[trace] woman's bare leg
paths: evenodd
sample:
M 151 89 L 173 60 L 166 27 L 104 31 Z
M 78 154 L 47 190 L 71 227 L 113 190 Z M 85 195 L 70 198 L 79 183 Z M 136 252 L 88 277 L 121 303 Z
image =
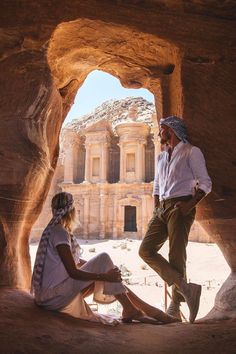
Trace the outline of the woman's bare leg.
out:
M 179 320 L 171 316 L 170 316 L 159 309 L 152 306 L 148 304 L 142 300 L 135 294 L 126 286 L 125 287 L 127 291 L 127 297 L 129 298 L 130 302 L 132 302 L 134 306 L 143 312 L 148 316 L 154 318 L 158 321 L 162 322 L 163 323 L 169 323 L 178 322 Z
M 126 294 L 127 293 L 123 293 L 121 294 L 115 295 L 115 296 L 118 302 L 119 301 L 123 308 L 122 317 L 125 318 L 126 318 L 138 315 L 142 315 L 142 312 L 138 309 L 136 307 L 130 300 Z
M 120 302 L 123 307 L 122 318 L 122 322 L 129 323 L 133 321 L 137 321 L 142 323 L 153 324 L 159 324 L 159 321 L 146 315 L 131 302 L 126 293 L 121 293 L 123 294 L 115 295 L 116 299 Z
M 82 290 L 82 294 L 84 298 L 89 296 L 93 294 L 94 290 L 94 283 L 91 284 L 87 287 Z
M 167 323 L 178 322 L 177 319 L 168 315 L 162 311 L 148 304 L 142 300 L 136 295 L 127 287 L 125 287 L 128 292 L 116 295 L 115 296 L 118 302 L 119 301 L 123 308 L 122 318 L 141 319 L 143 320 L 143 322 L 151 323 L 151 321 L 146 321 L 142 317 L 145 315 L 152 318 L 161 323 Z M 93 294 L 94 290 L 94 283 L 89 285 L 89 286 L 82 290 L 82 293 L 84 298 Z

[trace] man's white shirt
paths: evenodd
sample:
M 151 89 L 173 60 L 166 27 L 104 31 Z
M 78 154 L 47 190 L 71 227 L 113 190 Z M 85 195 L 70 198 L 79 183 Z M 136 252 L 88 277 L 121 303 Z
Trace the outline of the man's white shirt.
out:
M 204 156 L 199 148 L 188 143 L 179 142 L 173 150 L 170 161 L 169 160 L 169 155 L 168 151 L 162 151 L 157 158 L 153 190 L 153 195 L 159 195 L 159 200 L 164 200 L 177 197 L 195 194 L 195 188 L 198 188 L 202 190 L 207 194 L 211 191 L 212 183 L 207 171 Z

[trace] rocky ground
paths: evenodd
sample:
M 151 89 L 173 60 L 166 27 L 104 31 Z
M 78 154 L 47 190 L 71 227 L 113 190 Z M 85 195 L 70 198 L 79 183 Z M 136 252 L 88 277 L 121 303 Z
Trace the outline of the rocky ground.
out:
M 0 292 L 0 353 L 5 354 L 45 353 L 68 354 L 78 353 L 83 354 L 120 354 L 133 353 L 137 354 L 152 353 L 179 353 L 183 354 L 204 353 L 236 353 L 236 321 L 225 321 L 208 324 L 176 324 L 162 325 L 132 324 L 123 324 L 113 327 L 93 323 L 75 319 L 65 315 L 42 310 L 34 306 L 33 301 L 30 295 L 22 291 L 2 288 Z

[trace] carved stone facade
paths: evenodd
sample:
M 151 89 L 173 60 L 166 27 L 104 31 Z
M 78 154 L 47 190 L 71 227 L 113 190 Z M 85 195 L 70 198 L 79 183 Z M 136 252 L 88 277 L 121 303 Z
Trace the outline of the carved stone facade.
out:
M 128 99 L 107 103 L 102 108 L 106 111 L 105 118 L 96 120 L 96 114 L 92 114 L 89 120 L 83 117 L 75 123 L 69 125 L 63 130 L 60 160 L 43 212 L 32 231 L 32 239 L 37 238 L 48 220 L 50 213 L 50 201 L 53 194 L 59 190 L 69 192 L 73 194 L 80 224 L 75 232 L 78 236 L 86 238 L 118 238 L 129 237 L 142 238 L 145 233 L 148 221 L 152 215 L 153 207 L 152 188 L 153 188 L 155 152 L 158 152 L 153 140 L 155 128 L 152 124 L 155 120 L 155 110 L 153 105 L 141 98 L 137 99 Z M 123 108 L 118 110 L 120 115 L 115 107 L 118 101 Z M 142 108 L 136 109 L 135 104 L 139 104 Z M 86 120 L 85 124 L 81 126 L 81 121 Z M 109 115 L 109 111 L 114 112 Z

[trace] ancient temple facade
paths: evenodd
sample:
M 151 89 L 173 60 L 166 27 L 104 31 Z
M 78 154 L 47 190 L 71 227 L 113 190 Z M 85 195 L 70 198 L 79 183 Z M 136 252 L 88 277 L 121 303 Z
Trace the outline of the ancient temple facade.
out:
M 128 99 L 105 103 L 92 114 L 72 123 L 65 127 L 62 133 L 60 159 L 49 194 L 42 213 L 33 230 L 32 235 L 34 239 L 40 234 L 50 214 L 50 201 L 53 194 L 59 191 L 66 191 L 73 194 L 78 217 L 78 226 L 75 232 L 79 237 L 88 238 L 110 238 L 114 239 L 128 237 L 143 238 L 147 225 L 153 210 L 153 199 L 152 194 L 154 174 L 154 159 L 159 151 L 158 142 L 154 137 L 156 131 L 154 124 L 156 120 L 154 105 L 141 98 Z
M 152 184 L 154 169 L 154 145 L 150 135 L 150 129 L 147 124 L 134 122 L 130 123 L 124 123 L 117 125 L 115 129 L 116 135 L 112 134 L 108 122 L 100 122 L 90 128 L 85 134 L 85 139 L 70 136 L 70 148 L 66 149 L 64 161 L 64 179 L 59 185 L 61 190 L 70 192 L 74 195 L 76 208 L 79 215 L 81 226 L 78 230 L 78 234 L 86 238 L 95 236 L 101 238 L 111 237 L 116 238 L 132 235 L 141 238 L 144 233 L 153 208 L 152 191 Z M 72 156 L 77 156 L 76 164 Z

